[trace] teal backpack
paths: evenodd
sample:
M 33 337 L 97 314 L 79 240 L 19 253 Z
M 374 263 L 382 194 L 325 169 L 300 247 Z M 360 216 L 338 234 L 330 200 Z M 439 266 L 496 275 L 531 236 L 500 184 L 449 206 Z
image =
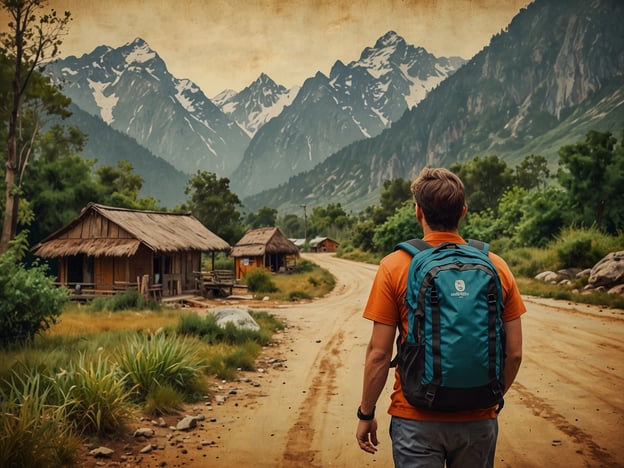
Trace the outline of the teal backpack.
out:
M 434 248 L 420 238 L 398 244 L 395 249 L 404 249 L 413 256 L 410 265 L 405 303 L 408 309 L 408 330 L 403 342 L 400 332 L 397 342 L 397 354 L 391 365 L 397 367 L 405 399 L 414 406 L 439 411 L 457 411 L 481 409 L 498 405 L 497 412 L 503 408 L 505 338 L 501 315 L 503 310 L 502 289 L 497 270 L 488 257 L 489 244 L 472 240 L 466 244 L 444 243 Z

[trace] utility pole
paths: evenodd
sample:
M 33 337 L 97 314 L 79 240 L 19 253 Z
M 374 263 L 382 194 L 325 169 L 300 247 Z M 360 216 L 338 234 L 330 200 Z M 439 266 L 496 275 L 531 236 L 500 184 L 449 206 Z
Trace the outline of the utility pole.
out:
M 303 207 L 304 211 L 304 243 L 308 242 L 307 241 L 307 206 L 308 205 L 304 204 L 300 206 Z

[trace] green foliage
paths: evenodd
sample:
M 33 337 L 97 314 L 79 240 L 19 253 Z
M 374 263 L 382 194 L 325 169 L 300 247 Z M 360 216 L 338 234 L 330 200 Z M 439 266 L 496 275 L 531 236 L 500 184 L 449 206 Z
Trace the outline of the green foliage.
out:
M 144 198 L 139 198 L 139 193 L 143 185 L 143 178 L 139 175 L 134 173 L 134 169 L 131 163 L 125 160 L 117 161 L 117 168 L 105 165 L 98 168 L 95 173 L 103 195 L 103 203 L 113 206 L 133 209 L 152 210 L 158 210 L 157 201 L 150 197 Z
M 36 372 L 32 372 L 28 375 L 22 376 L 16 374 L 0 388 L 0 459 L 2 466 L 30 468 L 60 468 L 72 465 L 79 443 L 78 439 L 72 434 L 70 427 L 66 422 L 66 409 L 64 405 L 50 405 L 50 387 L 42 382 L 43 376 Z
M 533 277 L 539 273 L 546 270 L 556 270 L 557 261 L 556 256 L 551 250 L 543 248 L 527 247 L 513 248 L 509 250 L 496 250 L 493 245 L 492 250 L 501 255 L 506 261 L 515 276 L 529 277 Z
M 246 283 L 250 292 L 254 292 L 269 293 L 277 291 L 277 287 L 271 278 L 271 274 L 263 268 L 256 268 L 247 272 L 244 277 Z
M 31 268 L 27 268 L 17 260 L 16 253 L 20 248 L 18 243 L 7 252 L 0 256 L 0 303 L 0 348 L 15 343 L 21 343 L 31 340 L 36 335 L 47 330 L 55 323 L 63 308 L 69 301 L 68 294 L 65 289 L 56 287 L 53 283 L 55 279 L 47 275 L 47 267 L 35 263 Z
M 573 222 L 589 226 L 594 224 L 613 233 L 622 226 L 624 219 L 624 192 L 622 188 L 624 184 L 624 150 L 621 142 L 620 146 L 616 147 L 617 140 L 608 132 L 590 131 L 587 135 L 585 141 L 562 147 L 559 152 L 559 170 L 557 175 L 560 183 L 566 190 L 570 204 L 574 211 Z
M 272 227 L 276 226 L 278 210 L 271 208 L 265 206 L 265 207 L 260 208 L 256 214 L 251 213 L 246 216 L 246 223 L 250 229 L 255 229 L 265 227 Z
M 180 338 L 160 333 L 160 334 L 137 336 L 129 340 L 115 355 L 117 361 L 122 372 L 128 374 L 127 380 L 130 386 L 135 387 L 142 400 L 158 386 L 167 385 L 186 394 L 194 394 L 202 385 L 202 378 L 206 363 L 196 341 L 189 337 Z
M 610 236 L 593 227 L 589 228 L 580 228 L 568 227 L 550 244 L 556 252 L 561 268 L 575 267 L 582 268 L 590 268 L 610 252 L 616 251 L 624 249 L 624 235 L 621 234 L 617 237 Z
M 315 266 L 314 263 L 313 263 L 305 259 L 300 262 L 294 267 L 294 273 L 305 273 L 313 271 Z
M 284 233 L 288 238 L 304 238 L 305 232 L 305 219 L 294 214 L 286 214 L 284 217 L 277 220 L 277 224 Z
M 525 157 L 515 169 L 515 174 L 517 186 L 528 191 L 534 189 L 545 188 L 550 175 L 550 171 L 548 168 L 548 162 L 543 156 L 531 154 Z
M 417 221 L 413 204 L 411 201 L 406 203 L 399 209 L 383 224 L 375 229 L 373 238 L 373 242 L 377 250 L 386 254 L 392 251 L 396 244 L 402 241 L 417 237 L 422 237 L 422 230 Z
M 88 306 L 93 312 L 104 311 L 139 310 L 161 310 L 162 307 L 160 302 L 153 300 L 146 300 L 145 297 L 134 290 L 130 290 L 108 297 L 101 297 L 93 299 Z
M 462 163 L 457 162 L 450 165 L 450 170 L 459 176 L 463 182 L 465 187 L 467 204 L 471 212 L 479 212 L 490 209 L 497 215 L 498 201 L 503 194 L 513 183 L 513 171 L 508 167 L 506 162 L 500 159 L 495 155 L 485 157 L 475 156 L 472 160 Z
M 351 225 L 352 221 L 345 211 L 340 203 L 330 203 L 324 208 L 319 206 L 314 207 L 308 221 L 308 238 L 314 237 L 320 235 L 327 236 L 347 228 Z
M 76 431 L 83 434 L 107 435 L 120 433 L 125 429 L 132 412 L 130 402 L 134 391 L 126 385 L 127 375 L 120 373 L 117 365 L 113 364 L 99 354 L 94 361 L 87 361 L 84 353 L 80 353 L 77 362 L 71 362 L 67 370 L 59 373 L 55 376 L 54 385 L 59 403 L 64 402 L 67 418 L 72 424 Z
M 243 229 L 240 223 L 241 215 L 238 209 L 242 205 L 238 196 L 230 191 L 228 178 L 217 178 L 216 174 L 205 171 L 198 171 L 188 182 L 184 192 L 188 197 L 186 205 L 181 208 L 188 210 L 211 231 L 231 244 L 235 244 L 243 235 Z

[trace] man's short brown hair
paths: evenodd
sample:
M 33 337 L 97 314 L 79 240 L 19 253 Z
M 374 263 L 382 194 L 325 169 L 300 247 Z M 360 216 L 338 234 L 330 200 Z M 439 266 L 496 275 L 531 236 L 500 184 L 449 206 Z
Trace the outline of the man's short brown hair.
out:
M 465 188 L 459 177 L 447 169 L 441 168 L 424 168 L 416 179 L 411 183 L 411 191 L 417 204 L 422 210 L 427 223 L 431 229 L 438 231 L 453 231 L 458 227 L 465 204 Z

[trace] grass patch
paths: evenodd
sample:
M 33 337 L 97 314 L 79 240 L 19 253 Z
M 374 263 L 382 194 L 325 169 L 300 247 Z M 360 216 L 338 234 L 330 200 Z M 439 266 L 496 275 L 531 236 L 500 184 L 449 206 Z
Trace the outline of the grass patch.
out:
M 155 300 L 146 300 L 144 296 L 138 293 L 138 291 L 131 290 L 122 293 L 116 294 L 111 297 L 101 297 L 93 299 L 87 306 L 91 311 L 123 311 L 130 310 L 160 310 L 162 307 L 161 303 Z
M 272 300 L 290 301 L 302 299 L 310 299 L 322 297 L 331 291 L 335 287 L 336 279 L 330 272 L 307 260 L 303 260 L 295 269 L 293 273 L 289 274 L 278 274 L 272 275 L 272 279 L 277 287 L 277 292 L 265 294 Z
M 562 285 L 555 285 L 532 279 L 518 276 L 517 281 L 521 293 L 525 295 L 563 300 L 587 304 L 603 306 L 613 308 L 624 309 L 624 297 L 595 291 L 589 292 L 576 291 L 574 287 L 570 287 Z
M 9 380 L 4 382 L 4 389 L 0 389 L 0 462 L 6 467 L 53 468 L 71 466 L 75 461 L 75 456 L 80 442 L 66 422 L 66 406 L 50 404 L 50 386 L 45 384 L 41 375 L 34 372 L 27 376 L 13 375 Z

